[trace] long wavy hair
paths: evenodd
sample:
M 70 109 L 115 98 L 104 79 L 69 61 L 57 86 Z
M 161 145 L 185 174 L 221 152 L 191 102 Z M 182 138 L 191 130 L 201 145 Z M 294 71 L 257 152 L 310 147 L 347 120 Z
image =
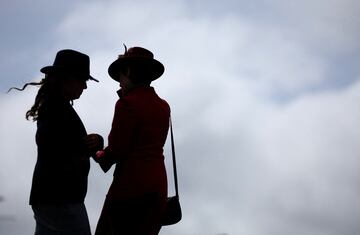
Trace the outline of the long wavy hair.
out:
M 37 94 L 35 98 L 35 101 L 31 108 L 26 112 L 25 116 L 27 120 L 33 119 L 31 120 L 35 121 L 38 120 L 39 111 L 43 103 L 50 98 L 58 96 L 60 94 L 61 86 L 60 81 L 61 83 L 61 79 L 57 79 L 58 75 L 54 74 L 46 74 L 45 77 L 41 81 L 37 82 L 31 82 L 27 83 L 21 88 L 13 87 L 8 90 L 8 92 L 9 92 L 14 89 L 19 91 L 23 91 L 26 87 L 30 85 L 33 86 L 40 86 L 40 87 Z

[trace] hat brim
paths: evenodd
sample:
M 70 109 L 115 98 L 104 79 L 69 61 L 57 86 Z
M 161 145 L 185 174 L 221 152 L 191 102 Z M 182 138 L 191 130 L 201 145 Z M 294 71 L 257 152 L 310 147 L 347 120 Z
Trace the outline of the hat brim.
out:
M 46 66 L 42 68 L 41 67 L 40 71 L 45 74 L 54 73 L 69 72 L 64 68 L 56 66 Z M 95 79 L 95 78 L 88 74 L 76 74 L 80 76 L 80 77 L 84 77 L 87 80 L 92 80 L 96 82 L 99 82 L 99 80 Z
M 121 68 L 128 65 L 133 64 L 143 65 L 145 67 L 150 68 L 149 75 L 146 79 L 150 81 L 152 81 L 158 79 L 164 72 L 164 67 L 162 63 L 154 59 L 145 58 L 137 57 L 126 57 L 122 58 L 119 58 L 112 63 L 109 67 L 108 69 L 108 73 L 112 79 L 116 80 L 114 81 L 119 81 L 119 73 Z

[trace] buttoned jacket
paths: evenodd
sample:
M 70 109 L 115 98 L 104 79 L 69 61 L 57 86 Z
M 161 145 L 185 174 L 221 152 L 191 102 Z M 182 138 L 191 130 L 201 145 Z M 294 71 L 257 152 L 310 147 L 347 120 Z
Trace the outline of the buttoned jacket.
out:
M 105 150 L 105 155 L 100 163 L 105 171 L 113 164 L 116 164 L 113 181 L 108 193 L 108 197 L 115 200 L 140 196 L 149 193 L 158 193 L 164 197 L 167 197 L 167 183 L 166 172 L 164 162 L 163 148 L 166 140 L 169 126 L 170 108 L 167 102 L 159 97 L 156 93 L 153 87 L 142 86 L 133 89 L 126 94 L 122 94 L 119 90 L 120 98 L 115 105 L 115 112 L 110 133 L 108 137 L 108 146 Z

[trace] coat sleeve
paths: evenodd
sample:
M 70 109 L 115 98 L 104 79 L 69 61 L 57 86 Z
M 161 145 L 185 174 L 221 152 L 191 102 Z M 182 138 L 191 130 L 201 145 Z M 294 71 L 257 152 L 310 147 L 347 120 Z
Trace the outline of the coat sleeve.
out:
M 119 99 L 116 104 L 114 116 L 110 133 L 108 137 L 108 145 L 105 149 L 105 155 L 99 161 L 101 168 L 106 172 L 113 165 L 111 164 L 120 163 L 129 156 L 133 146 L 136 129 L 136 117 L 134 107 L 125 99 Z

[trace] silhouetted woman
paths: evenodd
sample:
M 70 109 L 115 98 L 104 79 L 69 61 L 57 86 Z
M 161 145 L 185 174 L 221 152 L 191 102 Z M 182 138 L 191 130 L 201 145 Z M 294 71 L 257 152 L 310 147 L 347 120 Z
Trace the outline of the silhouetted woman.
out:
M 161 228 L 161 221 L 167 197 L 167 180 L 164 162 L 163 149 L 166 139 L 169 126 L 170 109 L 168 103 L 159 97 L 150 83 L 161 76 L 164 71 L 163 65 L 153 58 L 152 52 L 140 47 L 133 47 L 128 50 L 110 65 L 108 71 L 110 76 L 121 84 L 118 93 L 121 98 L 117 101 L 111 131 L 108 138 L 108 146 L 97 154 L 97 160 L 105 172 L 110 168 L 112 164 L 116 164 L 112 183 L 108 192 L 96 230 L 96 235 L 109 234 L 153 235 L 158 234 Z
M 35 99 L 35 103 L 26 114 L 27 119 L 31 118 L 37 122 L 36 142 L 38 151 L 37 160 L 34 171 L 30 199 L 36 222 L 35 235 L 90 235 L 90 227 L 84 201 L 87 191 L 87 180 L 90 166 L 89 157 L 98 150 L 103 148 L 103 142 L 102 137 L 96 134 L 87 135 L 84 125 L 71 105 L 72 101 L 79 98 L 86 87 L 87 80 L 96 80 L 90 76 L 89 67 L 89 56 L 73 50 L 61 50 L 57 54 L 52 66 L 46 66 L 40 70 L 46 75 L 39 83 L 27 83 L 22 90 L 28 85 L 41 85 Z

